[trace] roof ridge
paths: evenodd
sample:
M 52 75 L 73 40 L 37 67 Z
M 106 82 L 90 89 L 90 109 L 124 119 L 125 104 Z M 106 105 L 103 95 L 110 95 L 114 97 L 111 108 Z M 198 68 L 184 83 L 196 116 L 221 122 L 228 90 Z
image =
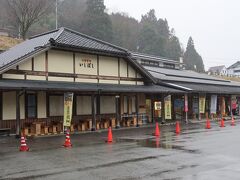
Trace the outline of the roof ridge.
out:
M 63 28 L 63 32 L 64 30 L 69 31 L 72 33 L 83 36 L 84 37 L 98 42 L 102 43 L 106 45 L 108 45 L 120 50 L 124 51 L 129 52 L 127 49 L 117 46 L 105 41 L 98 39 L 82 33 L 76 31 L 69 28 L 64 27 L 60 27 Z M 55 40 L 56 41 L 58 37 L 59 39 L 60 35 L 60 33 Z
M 55 32 L 59 31 L 61 29 L 59 28 L 57 29 L 56 29 L 46 32 L 42 33 L 29 37 L 29 39 L 33 39 L 41 36 Z
M 133 55 L 136 55 L 148 57 L 152 57 L 158 59 L 160 59 L 168 61 L 172 61 L 178 63 L 180 62 L 177 60 L 172 59 L 165 57 L 157 55 L 154 55 L 146 53 L 139 52 L 133 51 L 129 52 Z
M 64 30 L 64 27 L 62 27 L 58 29 L 59 33 L 58 31 L 57 35 L 52 39 L 57 40 L 57 38 L 61 35 Z

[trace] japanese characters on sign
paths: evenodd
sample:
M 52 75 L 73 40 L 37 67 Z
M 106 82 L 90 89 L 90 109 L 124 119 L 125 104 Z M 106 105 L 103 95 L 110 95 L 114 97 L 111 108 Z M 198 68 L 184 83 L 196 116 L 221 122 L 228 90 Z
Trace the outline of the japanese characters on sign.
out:
M 172 119 L 171 114 L 171 95 L 169 95 L 165 97 L 164 100 L 165 115 L 165 119 Z
M 82 63 L 81 61 L 79 64 L 80 67 L 89 68 L 94 68 L 94 64 L 93 64 L 91 59 L 82 59 Z
M 205 113 L 205 102 L 206 98 L 205 95 L 200 95 L 199 98 L 199 113 Z
M 64 93 L 64 124 L 62 125 L 69 127 L 71 126 L 72 115 L 72 111 L 73 97 L 73 93 Z

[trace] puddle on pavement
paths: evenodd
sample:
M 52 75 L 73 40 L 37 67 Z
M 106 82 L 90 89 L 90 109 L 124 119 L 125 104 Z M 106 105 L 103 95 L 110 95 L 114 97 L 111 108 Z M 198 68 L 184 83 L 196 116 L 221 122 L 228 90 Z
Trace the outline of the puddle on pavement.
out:
M 181 150 L 181 151 L 193 154 L 200 154 L 200 151 L 198 150 L 191 149 L 187 149 L 183 146 L 179 145 L 175 145 L 172 143 L 177 142 L 178 144 L 180 140 L 176 140 L 172 134 L 167 134 L 163 137 L 154 137 L 148 138 L 150 137 L 143 139 L 145 138 L 137 138 L 131 137 L 133 138 L 128 137 L 124 138 L 121 138 L 116 141 L 121 142 L 136 142 L 136 144 L 143 147 L 156 148 L 170 149 L 177 150 Z

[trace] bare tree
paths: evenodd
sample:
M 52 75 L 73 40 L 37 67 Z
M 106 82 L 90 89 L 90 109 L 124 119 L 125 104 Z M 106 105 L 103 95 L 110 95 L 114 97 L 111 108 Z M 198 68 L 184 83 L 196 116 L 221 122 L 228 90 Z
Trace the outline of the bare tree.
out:
M 18 29 L 19 27 L 19 34 L 21 38 L 26 39 L 27 32 L 28 32 L 30 27 L 40 19 L 43 15 L 47 14 L 47 13 L 52 6 L 52 1 L 46 0 L 7 0 L 7 3 L 9 7 L 9 12 L 8 10 L 9 17 L 13 22 Z

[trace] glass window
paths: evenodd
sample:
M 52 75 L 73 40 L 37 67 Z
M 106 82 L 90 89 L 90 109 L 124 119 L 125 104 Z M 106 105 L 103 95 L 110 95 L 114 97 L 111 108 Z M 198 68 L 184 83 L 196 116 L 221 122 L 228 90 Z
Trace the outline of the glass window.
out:
M 36 118 L 37 116 L 37 98 L 36 94 L 28 94 L 27 97 L 27 109 L 26 107 L 27 111 L 27 117 L 30 118 Z
M 61 95 L 50 95 L 49 98 L 49 110 L 50 116 L 63 116 L 64 112 L 64 97 Z

